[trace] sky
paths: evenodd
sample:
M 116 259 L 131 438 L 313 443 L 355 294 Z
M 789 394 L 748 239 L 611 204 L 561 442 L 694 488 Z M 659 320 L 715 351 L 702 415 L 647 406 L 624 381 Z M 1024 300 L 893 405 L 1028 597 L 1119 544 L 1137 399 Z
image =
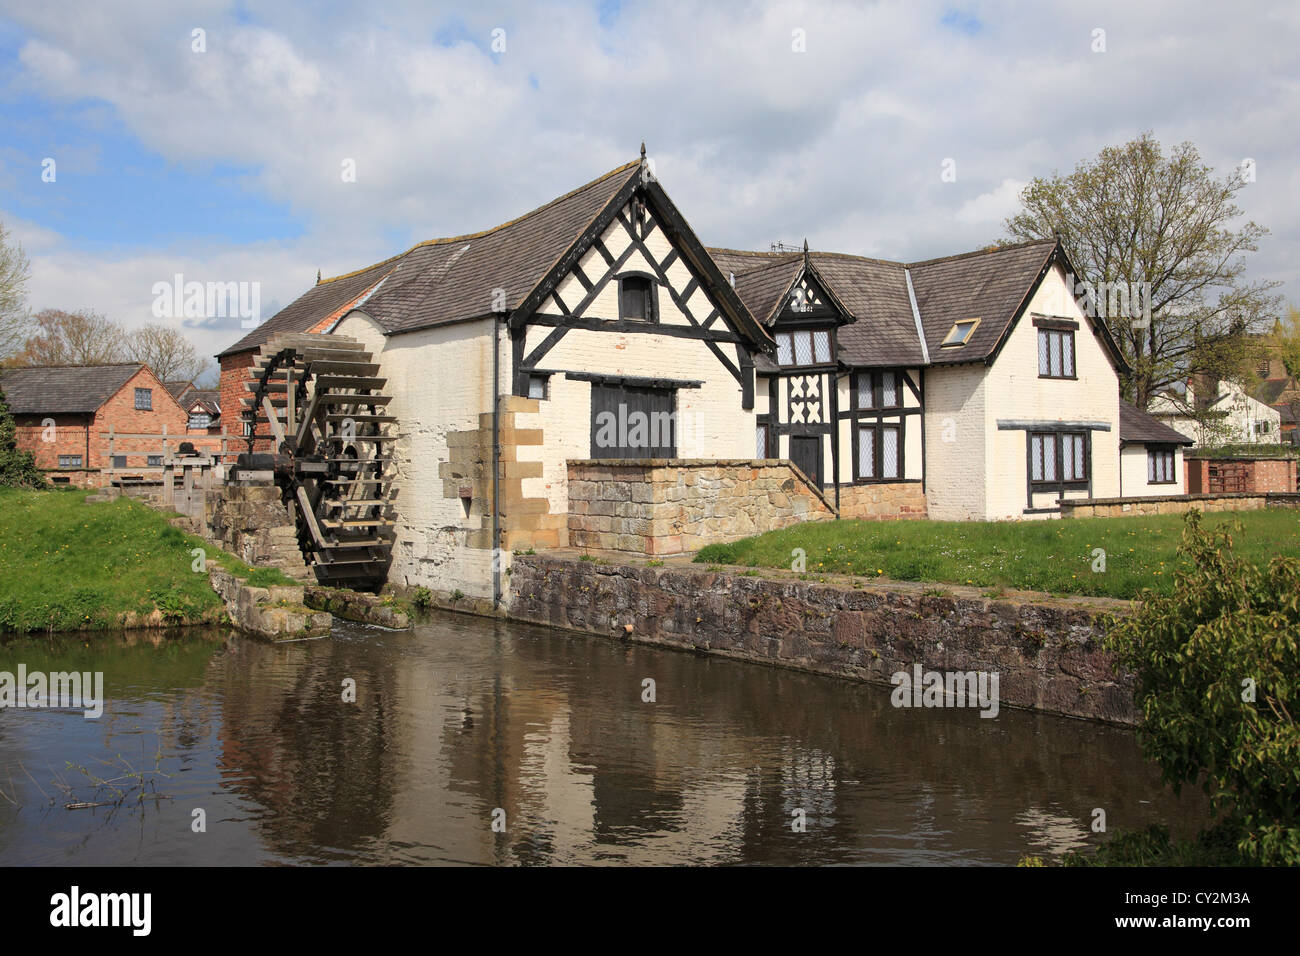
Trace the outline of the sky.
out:
M 1021 187 L 1150 131 L 1166 147 L 1188 140 L 1224 176 L 1251 158 L 1255 177 L 1237 196 L 1244 216 L 1271 230 L 1249 261 L 1248 278 L 1280 281 L 1285 298 L 1300 303 L 1300 4 L 1243 2 L 955 3 L 526 2 L 469 4 L 132 0 L 67 3 L 0 0 L 0 220 L 21 243 L 32 262 L 30 308 L 94 309 L 130 327 L 154 321 L 157 282 L 237 282 L 257 289 L 263 319 L 326 276 L 353 271 L 426 239 L 474 232 L 510 220 L 637 157 L 643 140 L 658 179 L 707 245 L 767 250 L 773 242 L 908 261 L 969 251 L 1001 238 Z M 238 316 L 168 317 L 212 355 L 244 335 Z

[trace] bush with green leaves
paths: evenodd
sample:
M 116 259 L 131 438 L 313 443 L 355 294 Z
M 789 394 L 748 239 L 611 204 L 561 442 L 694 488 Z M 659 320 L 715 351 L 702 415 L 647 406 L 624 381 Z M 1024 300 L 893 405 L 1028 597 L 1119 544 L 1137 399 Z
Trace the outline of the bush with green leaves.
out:
M 2 390 L 0 390 L 0 486 L 11 487 L 45 488 L 47 484 L 43 474 L 37 467 L 31 453 L 18 449 L 16 439 L 16 427 Z
M 1216 814 L 1215 831 L 1233 833 L 1243 863 L 1300 865 L 1300 727 L 1295 719 L 1300 700 L 1300 559 L 1276 557 L 1266 565 L 1251 564 L 1233 555 L 1232 527 L 1203 530 L 1198 511 L 1187 515 L 1172 594 L 1147 594 L 1135 613 L 1114 623 L 1107 640 L 1122 666 L 1137 676 L 1136 699 L 1143 718 L 1139 731 L 1144 750 L 1161 767 L 1163 779 L 1178 793 L 1184 785 L 1200 783 L 1211 796 Z

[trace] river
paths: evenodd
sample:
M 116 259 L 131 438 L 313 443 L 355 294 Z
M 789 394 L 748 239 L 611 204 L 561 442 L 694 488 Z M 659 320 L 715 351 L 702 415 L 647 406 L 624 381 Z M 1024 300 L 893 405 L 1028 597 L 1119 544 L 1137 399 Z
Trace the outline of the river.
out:
M 0 644 L 0 671 L 103 671 L 107 703 L 98 720 L 73 710 L 0 709 L 0 864 L 100 865 L 369 864 L 1014 864 L 1023 854 L 1052 855 L 1102 839 L 1091 827 L 1098 807 L 1112 830 L 1163 822 L 1185 834 L 1204 817 L 1200 801 L 1169 796 L 1128 730 L 1005 709 L 989 720 L 974 709 L 895 709 L 885 688 L 522 625 L 445 613 L 403 633 L 339 622 L 329 638 L 272 646 L 231 634 L 62 636 Z

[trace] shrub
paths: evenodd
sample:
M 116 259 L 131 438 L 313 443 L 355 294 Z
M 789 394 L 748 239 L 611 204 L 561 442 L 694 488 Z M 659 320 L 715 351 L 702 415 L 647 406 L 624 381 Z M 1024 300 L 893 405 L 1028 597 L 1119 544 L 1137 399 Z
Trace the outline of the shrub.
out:
M 1221 817 L 1218 826 L 1234 832 L 1242 860 L 1260 864 L 1300 864 L 1300 728 L 1294 719 L 1300 700 L 1300 560 L 1276 557 L 1264 567 L 1234 557 L 1231 527 L 1202 530 L 1199 512 L 1190 512 L 1186 518 L 1172 594 L 1147 593 L 1134 614 L 1113 624 L 1106 643 L 1137 679 L 1136 701 L 1144 717 L 1139 732 L 1145 752 L 1161 766 L 1163 779 L 1179 792 L 1184 784 L 1201 782 Z
M 1 389 L 0 391 L 0 486 L 11 487 L 44 488 L 48 486 L 43 474 L 38 468 L 31 453 L 18 449 L 16 439 L 16 426 Z

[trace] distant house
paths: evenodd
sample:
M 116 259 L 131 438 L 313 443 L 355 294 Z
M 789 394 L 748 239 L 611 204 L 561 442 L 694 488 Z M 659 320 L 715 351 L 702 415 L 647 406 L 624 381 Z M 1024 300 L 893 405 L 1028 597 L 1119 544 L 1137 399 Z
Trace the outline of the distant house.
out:
M 1119 406 L 1121 459 L 1120 474 L 1120 496 L 1184 495 L 1187 485 L 1183 457 L 1183 449 L 1194 444 L 1193 440 L 1122 399 Z
M 1300 433 L 1297 429 L 1297 420 L 1300 416 L 1300 385 L 1295 378 L 1288 374 L 1282 361 L 1276 357 L 1270 357 L 1261 362 L 1259 370 L 1261 380 L 1250 393 L 1254 399 L 1278 412 L 1280 425 L 1280 441 L 1284 443 L 1300 444 Z
M 1185 395 L 1159 394 L 1149 403 L 1147 411 L 1157 419 L 1191 439 L 1199 447 L 1229 444 L 1275 444 L 1282 441 L 1282 416 L 1279 410 L 1249 394 L 1240 384 L 1227 380 L 1212 381 L 1198 388 L 1196 381 L 1190 380 L 1185 385 Z
M 15 420 L 19 447 L 32 453 L 52 484 L 95 487 L 110 483 L 116 477 L 160 475 L 165 453 L 162 437 L 129 437 L 167 434 L 177 437 L 166 444 L 172 453 L 187 434 L 188 414 L 147 366 L 135 363 L 99 366 L 17 368 L 0 373 L 0 384 Z M 217 445 L 210 439 L 193 444 L 211 449 Z
M 188 434 L 209 435 L 218 435 L 222 433 L 220 389 L 197 389 L 191 381 L 170 381 L 164 385 L 188 415 L 187 430 Z

